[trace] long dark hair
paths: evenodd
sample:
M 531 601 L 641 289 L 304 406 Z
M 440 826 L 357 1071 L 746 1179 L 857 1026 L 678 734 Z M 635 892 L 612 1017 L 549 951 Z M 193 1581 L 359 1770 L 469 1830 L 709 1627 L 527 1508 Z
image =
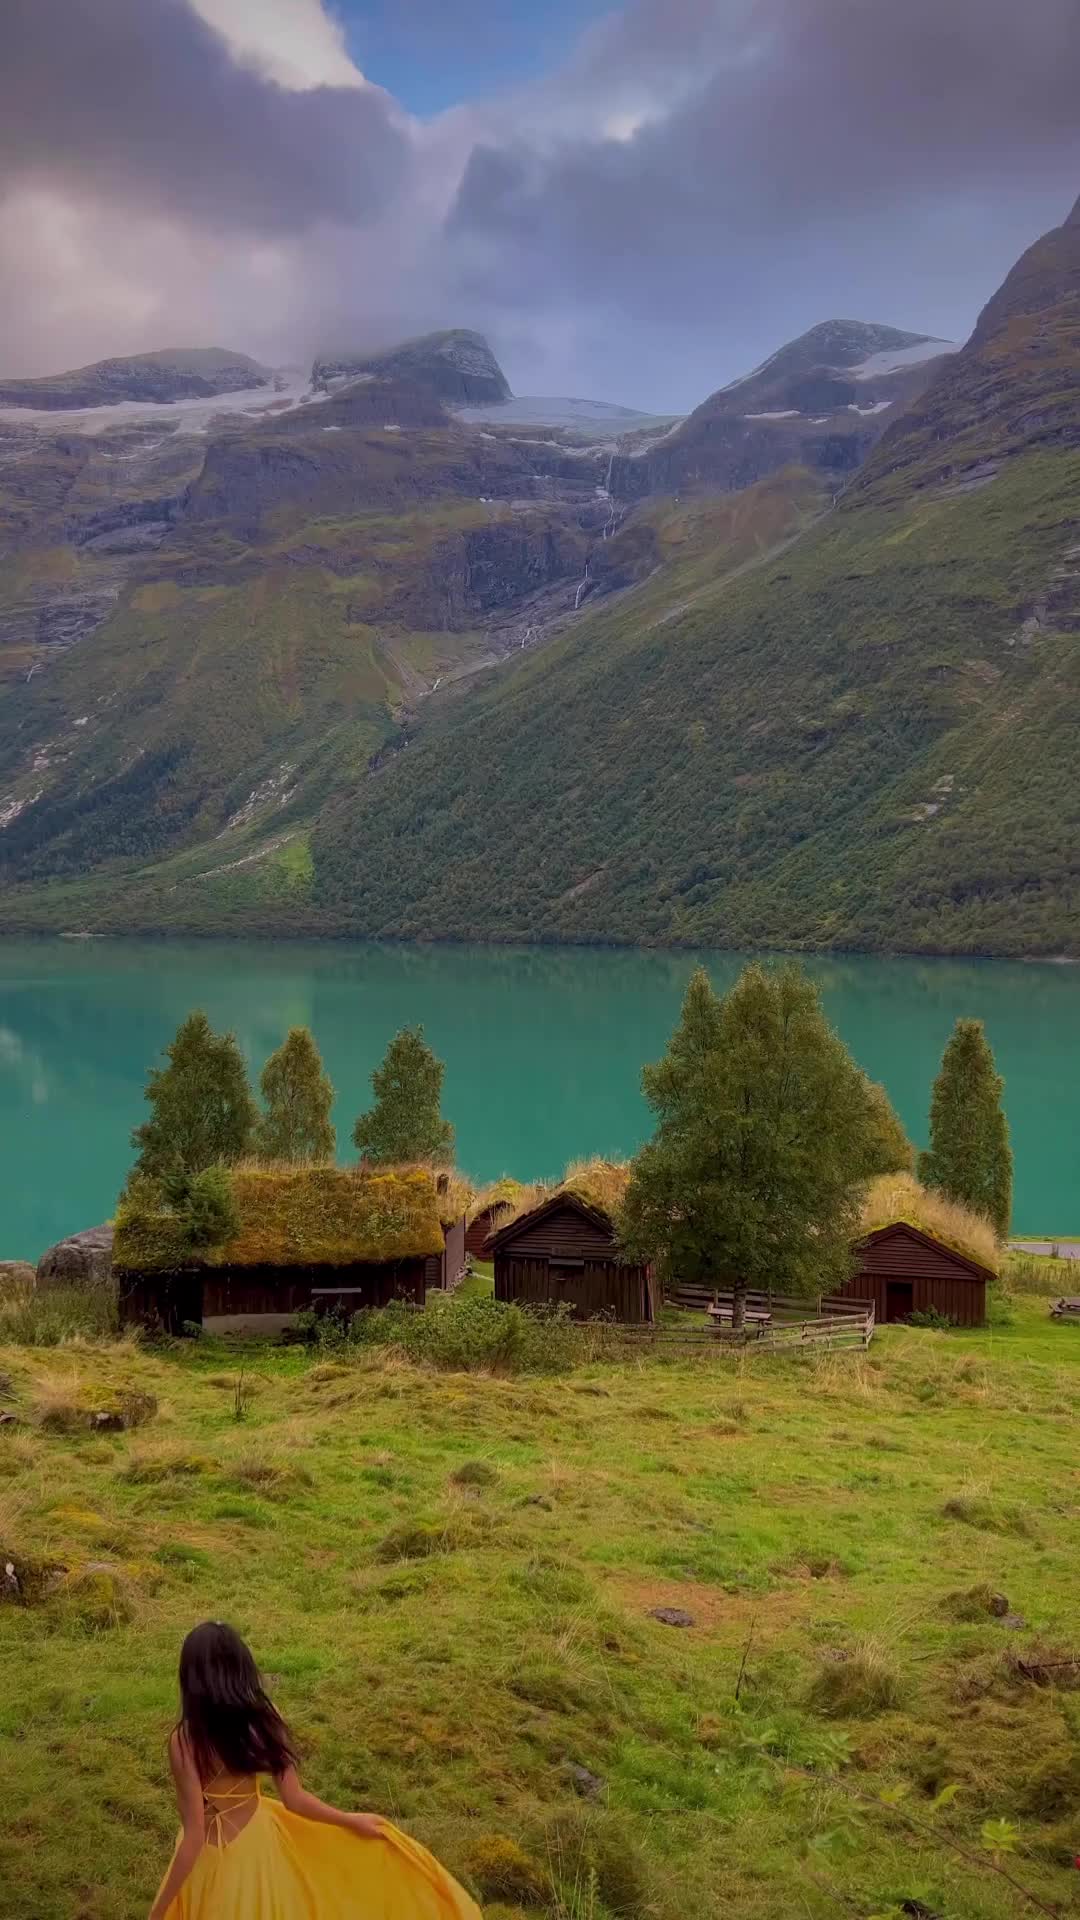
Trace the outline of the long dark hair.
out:
M 218 1772 L 240 1775 L 263 1773 L 279 1776 L 298 1760 L 292 1733 L 267 1695 L 253 1655 L 241 1636 L 225 1623 L 209 1621 L 190 1631 L 182 1646 L 179 1668 L 181 1708 L 177 1731 L 188 1747 L 204 1785 Z

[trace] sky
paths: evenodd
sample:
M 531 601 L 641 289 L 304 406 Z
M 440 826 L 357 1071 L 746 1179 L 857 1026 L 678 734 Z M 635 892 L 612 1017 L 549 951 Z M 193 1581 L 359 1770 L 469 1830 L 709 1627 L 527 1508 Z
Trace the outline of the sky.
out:
M 666 412 L 686 410 L 808 327 L 830 317 L 873 320 L 959 340 L 1026 244 L 1064 219 L 1080 191 L 1080 4 L 1069 0 L 681 0 L 288 0 L 5 0 L 4 62 L 0 63 L 0 375 L 30 375 L 165 345 L 221 345 L 282 365 L 452 324 L 485 331 L 516 392 L 580 395 Z

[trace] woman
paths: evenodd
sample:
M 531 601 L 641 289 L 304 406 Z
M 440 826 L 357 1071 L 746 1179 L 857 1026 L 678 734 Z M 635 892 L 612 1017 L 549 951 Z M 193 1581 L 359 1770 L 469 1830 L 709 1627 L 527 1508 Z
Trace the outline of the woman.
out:
M 294 1736 L 265 1692 L 254 1658 L 239 1634 L 220 1622 L 206 1622 L 187 1635 L 180 1658 L 181 1715 L 170 1739 L 170 1756 L 182 1826 L 172 1862 L 151 1911 L 150 1920 L 481 1920 L 475 1903 L 421 1846 L 376 1815 L 338 1811 L 306 1791 L 299 1780 Z M 263 1800 L 258 1776 L 273 1778 L 280 1800 Z

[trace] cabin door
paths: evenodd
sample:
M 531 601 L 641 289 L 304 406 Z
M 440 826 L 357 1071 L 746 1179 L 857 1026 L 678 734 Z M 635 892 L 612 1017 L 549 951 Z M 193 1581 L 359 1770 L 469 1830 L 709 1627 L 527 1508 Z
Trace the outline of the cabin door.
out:
M 885 1319 L 886 1323 L 895 1323 L 906 1319 L 913 1310 L 913 1283 L 909 1281 L 895 1280 L 889 1279 L 886 1284 L 886 1302 Z

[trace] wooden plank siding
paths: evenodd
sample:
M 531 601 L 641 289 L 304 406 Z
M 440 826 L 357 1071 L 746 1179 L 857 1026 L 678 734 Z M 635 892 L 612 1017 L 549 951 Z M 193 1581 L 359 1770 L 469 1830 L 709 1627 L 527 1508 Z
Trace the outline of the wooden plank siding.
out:
M 608 1315 L 625 1324 L 649 1324 L 656 1318 L 652 1274 L 646 1266 L 621 1262 L 616 1255 L 616 1238 L 612 1222 L 570 1194 L 555 1196 L 496 1235 L 494 1246 L 495 1298 L 529 1304 L 565 1304 L 581 1319 Z
M 465 1218 L 463 1214 L 458 1220 L 448 1225 L 443 1223 L 444 1247 L 442 1254 L 428 1256 L 426 1262 L 426 1281 L 428 1289 L 447 1290 L 453 1287 L 464 1271 L 467 1235 Z
M 297 1312 L 315 1306 L 355 1311 L 362 1307 L 384 1306 L 396 1298 L 423 1305 L 426 1291 L 426 1259 L 422 1258 L 338 1267 L 245 1267 L 160 1275 L 130 1275 L 120 1283 L 120 1322 L 179 1335 L 187 1323 L 217 1331 L 238 1330 L 273 1331 L 288 1323 Z
M 495 1269 L 495 1298 L 525 1304 L 568 1305 L 577 1319 L 590 1319 L 608 1315 L 623 1324 L 644 1324 L 651 1321 L 651 1293 L 645 1268 L 619 1264 L 610 1260 L 587 1260 L 579 1267 L 565 1268 L 547 1259 L 497 1255 Z
M 849 1281 L 835 1292 L 840 1297 L 873 1300 L 878 1323 L 894 1323 L 911 1313 L 935 1310 L 963 1326 L 985 1325 L 987 1282 L 993 1277 L 985 1268 L 906 1223 L 898 1222 L 875 1231 L 856 1247 L 857 1269 Z
M 473 1258 L 482 1260 L 490 1257 L 490 1251 L 486 1246 L 487 1238 L 511 1210 L 510 1202 L 501 1202 L 482 1209 L 468 1225 L 465 1234 L 465 1253 Z

